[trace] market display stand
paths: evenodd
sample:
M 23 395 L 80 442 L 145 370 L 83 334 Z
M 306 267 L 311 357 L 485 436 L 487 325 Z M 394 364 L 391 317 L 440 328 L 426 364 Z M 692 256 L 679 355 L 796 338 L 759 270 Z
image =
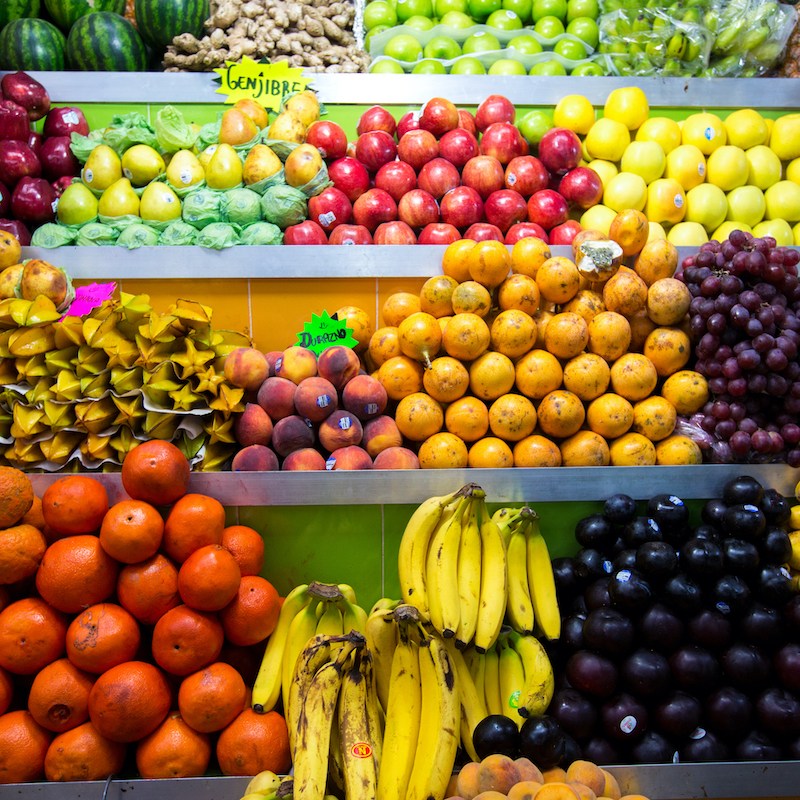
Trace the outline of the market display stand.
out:
M 331 515 L 348 513 L 354 507 L 378 508 L 380 514 L 394 506 L 415 505 L 433 494 L 444 493 L 469 481 L 480 483 L 493 503 L 575 503 L 600 500 L 622 490 L 640 500 L 665 491 L 691 501 L 716 496 L 727 479 L 746 472 L 791 497 L 800 472 L 780 464 L 755 466 L 729 465 L 636 468 L 631 467 L 340 473 L 193 473 L 190 490 L 215 495 L 236 518 L 248 510 L 284 506 L 321 506 Z M 149 280 L 154 290 L 165 277 L 202 290 L 204 280 L 317 279 L 375 279 L 374 313 L 378 310 L 379 279 L 427 276 L 437 271 L 442 248 L 373 247 L 329 249 L 321 259 L 318 248 L 236 248 L 218 253 L 188 249 L 147 248 L 131 252 L 106 248 L 66 248 L 56 251 L 26 249 L 25 255 L 52 259 L 78 279 Z M 612 89 L 630 82 L 611 78 L 496 78 L 454 77 L 361 75 L 345 76 L 319 75 L 312 84 L 326 105 L 349 110 L 351 117 L 362 107 L 379 103 L 390 107 L 417 107 L 431 96 L 442 95 L 463 106 L 475 106 L 489 91 L 505 95 L 520 108 L 553 106 L 564 94 L 579 92 L 599 107 Z M 752 762 L 613 767 L 624 792 L 645 794 L 654 800 L 798 798 L 800 762 Z M 219 104 L 210 75 L 156 73 L 110 76 L 104 73 L 33 73 L 47 87 L 54 102 L 65 104 Z M 653 108 L 714 110 L 753 107 L 768 112 L 800 109 L 800 82 L 787 79 L 651 79 L 639 81 Z M 128 800 L 237 800 L 247 783 L 246 778 L 208 777 L 195 779 L 153 780 L 124 779 L 71 784 L 39 783 L 0 787 L 0 798 Z M 107 486 L 112 502 L 123 495 L 118 474 L 96 475 Z M 31 475 L 37 494 L 59 476 Z M 370 540 L 382 549 L 384 531 Z

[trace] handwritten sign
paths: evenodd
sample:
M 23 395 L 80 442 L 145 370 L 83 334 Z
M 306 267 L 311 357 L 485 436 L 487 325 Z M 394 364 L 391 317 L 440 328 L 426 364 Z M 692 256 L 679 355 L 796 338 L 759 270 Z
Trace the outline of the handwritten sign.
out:
M 101 284 L 94 283 L 76 288 L 74 299 L 70 305 L 64 313 L 64 317 L 69 316 L 73 316 L 82 317 L 87 315 L 95 308 L 100 306 L 113 295 L 116 285 L 114 282 Z
M 242 99 L 254 99 L 270 111 L 279 112 L 283 97 L 306 89 L 312 78 L 304 76 L 302 68 L 290 67 L 284 60 L 268 64 L 256 62 L 245 55 L 240 63 L 226 62 L 226 66 L 213 70 L 221 78 L 221 85 L 216 91 L 227 96 L 224 103 L 233 104 Z
M 353 330 L 347 327 L 347 321 L 338 319 L 329 315 L 327 311 L 323 311 L 321 315 L 312 314 L 312 321 L 304 323 L 304 330 L 297 334 L 296 345 L 307 348 L 318 355 L 327 348 L 337 345 L 353 348 L 359 343 L 353 336 Z

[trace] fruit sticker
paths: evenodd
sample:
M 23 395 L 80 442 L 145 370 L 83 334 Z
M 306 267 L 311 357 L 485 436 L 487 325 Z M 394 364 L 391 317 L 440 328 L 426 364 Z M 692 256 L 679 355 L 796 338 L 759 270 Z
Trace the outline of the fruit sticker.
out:
M 351 746 L 350 753 L 353 757 L 362 759 L 372 757 L 372 749 L 370 744 L 366 742 L 356 742 Z
M 311 77 L 304 77 L 302 68 L 290 68 L 284 60 L 273 63 L 259 63 L 244 55 L 241 62 L 235 63 L 228 62 L 226 66 L 212 70 L 219 76 L 220 84 L 217 93 L 226 95 L 225 104 L 233 104 L 242 99 L 256 100 L 267 109 L 275 112 L 279 112 L 284 97 L 306 89 L 311 81 Z
M 351 348 L 355 347 L 358 343 L 353 334 L 353 330 L 347 326 L 347 319 L 339 320 L 337 315 L 330 316 L 327 311 L 323 311 L 321 315 L 313 314 L 310 322 L 304 323 L 304 329 L 297 334 L 296 345 L 311 350 L 317 356 L 326 349 L 335 345 L 340 345 Z

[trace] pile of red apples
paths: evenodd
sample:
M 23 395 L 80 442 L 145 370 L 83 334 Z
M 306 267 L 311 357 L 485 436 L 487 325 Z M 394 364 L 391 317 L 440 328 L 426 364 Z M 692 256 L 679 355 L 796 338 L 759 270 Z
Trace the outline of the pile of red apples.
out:
M 445 98 L 433 97 L 417 111 L 408 111 L 398 120 L 383 106 L 373 106 L 359 117 L 356 140 L 348 142 L 344 129 L 332 120 L 318 120 L 309 127 L 305 140 L 318 148 L 325 159 L 332 184 L 309 200 L 309 218 L 285 237 L 286 244 L 445 244 L 464 238 L 478 241 L 492 239 L 512 244 L 522 237 L 535 236 L 554 244 L 570 244 L 581 226 L 573 217 L 601 201 L 603 189 L 599 175 L 589 168 L 578 166 L 582 157 L 581 142 L 575 133 L 565 128 L 552 128 L 543 135 L 535 156 L 515 123 L 516 107 L 505 96 L 491 95 L 478 106 L 474 115 Z

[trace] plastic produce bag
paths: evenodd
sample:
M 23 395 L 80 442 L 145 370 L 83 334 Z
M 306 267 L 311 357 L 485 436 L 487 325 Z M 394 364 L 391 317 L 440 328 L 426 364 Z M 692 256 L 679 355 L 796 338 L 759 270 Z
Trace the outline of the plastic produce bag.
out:
M 224 192 L 220 204 L 221 220 L 242 226 L 246 226 L 261 220 L 261 196 L 248 188 L 237 188 Z
M 281 230 L 278 226 L 268 222 L 261 221 L 249 225 L 241 232 L 240 239 L 240 244 L 253 246 L 272 245 L 278 245 L 283 243 L 283 234 Z
M 138 112 L 132 112 L 124 115 L 115 115 L 112 119 L 110 125 L 103 130 L 102 143 L 108 145 L 120 156 L 129 148 L 137 144 L 143 144 L 158 149 L 158 143 L 154 129 L 149 123 L 144 115 Z
M 182 214 L 183 221 L 192 225 L 199 231 L 208 225 L 221 221 L 221 207 L 222 193 L 206 188 L 189 194 L 183 199 Z
M 307 218 L 307 197 L 301 190 L 282 184 L 270 187 L 265 192 L 261 200 L 262 213 L 265 220 L 274 224 L 283 230 L 292 225 L 300 223 Z
M 182 114 L 176 107 L 169 105 L 163 107 L 157 112 L 154 127 L 158 143 L 162 152 L 173 153 L 183 149 L 189 150 L 193 147 L 198 134 L 184 118 Z
M 78 246 L 103 246 L 115 244 L 119 234 L 118 230 L 113 226 L 98 222 L 89 223 L 81 227 L 74 243 Z
M 219 250 L 239 244 L 239 236 L 235 227 L 228 223 L 216 222 L 208 225 L 201 230 L 198 234 L 196 244 L 202 247 Z
M 116 244 L 130 249 L 134 249 L 144 246 L 156 246 L 159 242 L 159 233 L 151 227 L 139 221 L 124 228 L 118 238 Z
M 73 244 L 78 236 L 78 228 L 70 226 L 66 226 L 54 223 L 45 223 L 35 230 L 31 238 L 31 247 L 55 248 Z
M 186 246 L 195 245 L 198 232 L 196 228 L 189 224 L 181 220 L 176 220 L 169 224 L 160 234 L 158 244 L 164 246 Z

